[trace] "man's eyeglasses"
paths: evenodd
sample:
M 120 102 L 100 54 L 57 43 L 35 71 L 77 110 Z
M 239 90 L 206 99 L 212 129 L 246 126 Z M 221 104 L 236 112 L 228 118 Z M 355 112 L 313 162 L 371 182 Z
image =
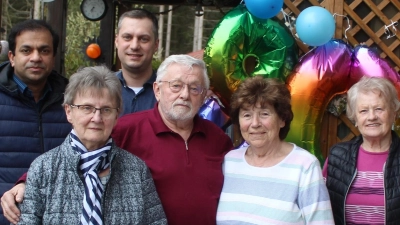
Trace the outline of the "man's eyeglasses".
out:
M 201 85 L 197 84 L 186 84 L 183 82 L 178 80 L 175 80 L 171 81 L 158 81 L 161 82 L 168 82 L 169 84 L 169 86 L 172 92 L 177 93 L 182 90 L 182 88 L 186 85 L 188 86 L 189 92 L 193 95 L 198 95 L 203 93 L 204 89 Z
M 93 113 L 95 113 L 98 109 L 100 112 L 100 113 L 103 117 L 107 117 L 113 115 L 114 111 L 118 111 L 120 109 L 118 108 L 109 108 L 111 107 L 98 108 L 88 105 L 75 105 L 71 104 L 70 106 L 73 108 L 75 108 L 76 107 L 79 111 L 80 112 L 87 115 Z

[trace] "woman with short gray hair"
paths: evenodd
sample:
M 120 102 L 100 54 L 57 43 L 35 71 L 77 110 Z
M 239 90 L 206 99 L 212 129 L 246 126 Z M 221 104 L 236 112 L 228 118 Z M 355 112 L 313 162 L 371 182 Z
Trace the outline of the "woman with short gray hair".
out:
M 400 224 L 399 212 L 400 208 L 400 140 L 396 132 L 392 131 L 392 127 L 398 115 L 400 104 L 395 86 L 387 79 L 380 77 L 364 77 L 350 88 L 347 94 L 347 116 L 358 129 L 361 135 L 349 141 L 337 144 L 332 147 L 323 169 L 323 173 L 329 193 L 335 222 L 336 225 L 345 224 Z
M 70 81 L 65 92 L 64 107 L 68 120 L 73 126 L 72 131 L 61 145 L 38 157 L 32 164 L 28 172 L 24 202 L 20 205 L 21 213 L 19 224 L 160 224 L 167 224 L 164 212 L 158 196 L 149 170 L 143 161 L 126 151 L 117 147 L 110 136 L 112 130 L 117 121 L 120 110 L 122 106 L 121 85 L 117 77 L 110 70 L 103 66 L 85 67 L 70 77 Z

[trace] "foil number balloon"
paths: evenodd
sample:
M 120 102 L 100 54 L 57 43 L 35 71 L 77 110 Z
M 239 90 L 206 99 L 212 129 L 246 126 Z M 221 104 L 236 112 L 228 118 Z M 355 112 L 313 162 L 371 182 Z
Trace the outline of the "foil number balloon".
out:
M 319 146 L 322 118 L 328 104 L 335 95 L 346 93 L 352 85 L 360 80 L 362 76 L 366 76 L 385 77 L 393 82 L 400 97 L 400 76 L 384 59 L 380 58 L 378 53 L 365 46 L 360 45 L 353 49 L 341 40 L 332 40 L 327 43 L 312 50 L 302 57 L 293 72 L 286 81 L 292 96 L 292 109 L 294 113 L 294 118 L 291 124 L 291 128 L 286 140 L 294 143 L 308 150 L 321 160 L 323 160 Z M 400 128 L 395 126 L 395 131 L 400 133 Z M 395 122 L 400 125 L 400 118 Z
M 286 82 L 289 87 L 292 98 L 292 108 L 294 116 L 289 133 L 286 140 L 295 143 L 299 146 L 309 151 L 322 161 L 322 154 L 319 147 L 320 134 L 321 130 L 321 123 L 324 112 L 328 104 L 333 97 L 338 94 L 345 93 L 349 87 L 348 83 L 351 63 L 351 47 L 339 40 L 332 40 L 326 44 L 312 50 L 302 57 L 293 72 L 288 78 Z
M 213 91 L 217 94 L 224 105 L 228 110 L 231 95 L 237 88 L 239 84 L 243 79 L 256 75 L 261 75 L 265 77 L 273 77 L 285 81 L 287 77 L 292 70 L 298 59 L 296 42 L 290 32 L 285 26 L 274 20 L 269 19 L 261 22 L 259 19 L 253 17 L 243 5 L 240 5 L 228 12 L 216 27 L 210 37 L 204 51 L 204 60 L 207 66 Z

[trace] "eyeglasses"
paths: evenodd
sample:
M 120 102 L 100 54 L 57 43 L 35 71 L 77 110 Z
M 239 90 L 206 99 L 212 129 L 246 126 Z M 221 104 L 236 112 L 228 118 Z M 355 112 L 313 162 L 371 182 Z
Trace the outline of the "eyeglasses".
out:
M 189 92 L 193 95 L 198 95 L 203 93 L 204 89 L 201 85 L 195 84 L 186 84 L 183 82 L 178 80 L 175 80 L 171 81 L 158 81 L 161 82 L 168 82 L 169 84 L 169 86 L 172 92 L 177 93 L 182 90 L 182 88 L 186 85 L 188 86 Z
M 95 113 L 98 109 L 100 112 L 100 113 L 103 117 L 107 117 L 111 116 L 114 112 L 119 110 L 119 108 L 109 108 L 111 107 L 98 108 L 88 105 L 75 105 L 71 104 L 70 106 L 73 108 L 75 108 L 76 107 L 79 111 L 80 112 L 87 115 L 93 113 Z

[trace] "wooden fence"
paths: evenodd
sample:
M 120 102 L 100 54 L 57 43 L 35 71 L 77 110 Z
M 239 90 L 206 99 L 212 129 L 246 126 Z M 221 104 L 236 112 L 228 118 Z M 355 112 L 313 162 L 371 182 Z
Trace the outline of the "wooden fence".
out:
M 302 10 L 310 6 L 321 6 L 327 9 L 333 14 L 335 14 L 336 26 L 335 38 L 342 39 L 354 47 L 360 43 L 364 43 L 369 46 L 376 49 L 380 54 L 381 58 L 387 59 L 396 71 L 400 72 L 400 25 L 395 26 L 398 22 L 400 18 L 400 0 L 327 0 L 323 1 L 311 0 L 284 0 L 285 5 L 283 10 L 289 15 L 298 16 Z M 309 47 L 298 39 L 298 45 L 303 53 L 309 52 Z M 283 20 L 283 15 L 279 13 L 278 17 Z

